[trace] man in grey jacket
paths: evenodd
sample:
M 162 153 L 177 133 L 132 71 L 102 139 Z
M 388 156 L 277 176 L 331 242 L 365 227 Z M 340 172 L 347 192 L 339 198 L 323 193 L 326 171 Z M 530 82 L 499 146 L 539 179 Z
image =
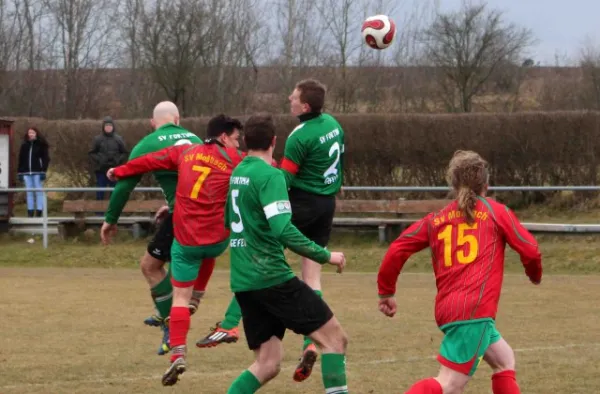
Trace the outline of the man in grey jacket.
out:
M 95 174 L 97 187 L 114 187 L 115 183 L 110 181 L 106 176 L 107 170 L 117 166 L 126 162 L 128 153 L 123 140 L 121 136 L 117 134 L 115 125 L 111 117 L 107 116 L 102 123 L 102 133 L 94 137 L 92 148 L 89 154 L 92 161 L 93 169 Z M 104 200 L 104 191 L 98 191 L 96 194 L 96 200 Z

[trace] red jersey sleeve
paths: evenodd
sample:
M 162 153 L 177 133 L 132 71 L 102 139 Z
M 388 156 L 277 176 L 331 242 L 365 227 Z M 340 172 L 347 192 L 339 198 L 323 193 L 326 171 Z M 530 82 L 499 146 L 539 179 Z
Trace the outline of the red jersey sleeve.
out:
M 246 154 L 236 148 L 232 148 L 228 147 L 229 148 L 225 148 L 226 153 L 229 157 L 234 168 L 236 166 L 242 161 Z
M 518 253 L 525 270 L 526 275 L 530 278 L 532 282 L 537 283 L 541 282 L 542 272 L 542 268 L 541 255 L 537 241 L 534 237 L 519 221 L 514 214 L 508 207 L 504 206 L 503 209 L 496 209 L 496 219 L 504 234 L 506 241 L 510 247 Z
M 408 227 L 390 246 L 384 257 L 378 273 L 377 281 L 378 287 L 378 293 L 381 298 L 394 296 L 396 290 L 396 286 L 398 277 L 404 265 L 411 255 L 420 251 L 429 246 L 429 230 L 428 221 L 429 215 Z
M 171 170 L 176 171 L 178 167 L 179 159 L 182 154 L 193 146 L 188 144 L 186 145 L 181 145 L 168 147 L 161 150 L 144 155 L 129 161 L 125 164 L 115 168 L 114 173 L 117 178 L 123 178 L 158 170 Z

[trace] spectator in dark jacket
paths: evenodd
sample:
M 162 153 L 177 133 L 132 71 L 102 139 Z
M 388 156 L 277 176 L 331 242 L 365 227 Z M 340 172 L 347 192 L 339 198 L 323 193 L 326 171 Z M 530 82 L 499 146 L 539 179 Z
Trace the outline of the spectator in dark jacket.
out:
M 102 133 L 94 137 L 92 149 L 89 153 L 95 174 L 97 187 L 114 187 L 115 183 L 110 181 L 106 176 L 107 170 L 124 163 L 127 159 L 127 151 L 122 137 L 116 133 L 116 127 L 111 117 L 105 117 L 102 124 Z M 104 191 L 98 191 L 96 195 L 97 200 L 104 200 Z
M 18 158 L 18 176 L 20 181 L 24 182 L 26 189 L 37 188 L 42 188 L 43 181 L 46 179 L 46 174 L 50 160 L 48 151 L 49 146 L 46 140 L 36 127 L 30 127 L 24 135 Z M 28 217 L 40 217 L 42 213 L 44 205 L 44 199 L 43 192 L 28 192 L 26 194 Z

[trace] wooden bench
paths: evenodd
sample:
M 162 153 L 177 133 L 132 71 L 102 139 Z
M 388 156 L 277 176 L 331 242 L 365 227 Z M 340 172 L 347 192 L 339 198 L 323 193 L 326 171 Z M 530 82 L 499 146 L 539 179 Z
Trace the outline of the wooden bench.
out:
M 58 233 L 63 238 L 79 235 L 86 230 L 88 224 L 103 224 L 104 218 L 95 214 L 98 212 L 105 212 L 108 208 L 108 200 L 64 200 L 62 210 L 63 212 L 73 214 L 74 218 L 67 220 L 61 220 L 58 224 Z M 154 223 L 154 214 L 163 206 L 167 203 L 163 200 L 130 200 L 126 204 L 122 212 L 126 213 L 139 214 L 135 216 L 121 216 L 119 219 L 119 224 L 131 225 L 134 238 L 139 238 L 149 232 Z
M 379 233 L 379 241 L 383 243 L 390 241 L 401 232 L 403 228 L 415 221 L 415 217 L 411 218 L 406 215 L 414 215 L 417 219 L 430 212 L 439 210 L 452 201 L 443 199 L 429 200 L 349 200 L 337 199 L 336 204 L 336 214 L 342 214 L 333 218 L 333 225 L 343 227 L 378 227 Z M 63 212 L 74 214 L 74 219 L 61 220 L 58 225 L 58 234 L 64 238 L 77 235 L 85 231 L 88 224 L 102 224 L 103 217 L 89 215 L 98 212 L 105 212 L 108 206 L 108 201 L 84 200 L 65 200 L 63 204 Z M 133 237 L 138 238 L 150 230 L 154 222 L 154 215 L 158 209 L 165 205 L 165 200 L 147 200 L 137 201 L 133 200 L 127 202 L 122 212 L 140 214 L 135 216 L 120 216 L 119 224 L 132 225 Z M 364 214 L 364 217 L 348 217 L 347 214 Z M 373 217 L 373 214 L 386 216 L 378 217 Z
M 365 214 L 369 217 L 357 217 L 335 216 L 332 225 L 339 226 L 378 227 L 379 233 L 379 241 L 382 243 L 388 242 L 395 238 L 404 228 L 423 216 L 428 213 L 440 210 L 452 201 L 446 199 L 424 200 L 338 200 L 336 202 L 336 213 L 343 214 Z M 373 214 L 378 214 L 385 215 L 385 217 L 373 217 Z M 412 215 L 415 217 L 410 218 L 405 215 Z

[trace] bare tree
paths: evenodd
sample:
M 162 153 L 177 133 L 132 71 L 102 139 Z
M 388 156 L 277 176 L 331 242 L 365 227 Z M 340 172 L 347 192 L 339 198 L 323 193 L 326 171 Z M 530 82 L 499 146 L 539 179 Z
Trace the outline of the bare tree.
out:
M 4 97 L 14 84 L 14 79 L 9 76 L 8 72 L 18 69 L 19 65 L 19 50 L 22 44 L 22 30 L 19 25 L 18 20 L 18 16 L 15 9 L 5 0 L 0 0 L 0 95 Z
M 65 92 L 65 103 L 64 114 L 66 118 L 77 118 L 84 112 L 95 105 L 94 101 L 98 88 L 97 69 L 110 65 L 114 58 L 114 53 L 110 44 L 116 8 L 112 0 L 43 0 L 55 23 L 55 38 L 53 42 L 55 53 L 58 58 L 63 69 Z
M 232 67 L 228 67 L 230 83 L 227 88 L 228 96 L 222 103 L 222 109 L 226 110 L 226 102 L 235 103 L 235 109 L 243 111 L 258 91 L 259 63 L 270 42 L 270 32 L 265 14 L 260 12 L 259 1 L 255 0 L 230 0 L 231 10 L 229 14 L 231 18 L 230 24 L 233 28 L 234 33 L 231 42 L 228 62 Z M 247 76 L 234 70 L 248 70 Z
M 355 103 L 354 101 L 355 89 L 350 82 L 348 69 L 353 55 L 362 44 L 359 38 L 361 20 L 355 16 L 360 15 L 360 8 L 361 4 L 359 0 L 321 0 L 316 3 L 316 7 L 321 14 L 323 18 L 320 22 L 325 24 L 332 40 L 335 44 L 336 52 L 331 53 L 331 65 L 337 67 L 339 71 L 336 70 L 337 80 L 335 85 L 337 91 L 334 95 L 335 101 L 335 109 L 344 112 L 348 112 Z
M 143 22 L 139 45 L 144 63 L 149 67 L 154 81 L 160 85 L 168 98 L 179 106 L 183 116 L 187 116 L 188 108 L 186 97 L 190 90 L 194 89 L 193 76 L 200 59 L 214 42 L 206 38 L 207 32 L 207 12 L 205 4 L 194 0 L 178 0 L 174 1 L 156 0 L 153 6 L 145 8 L 143 14 Z
M 281 44 L 277 46 L 273 64 L 277 67 L 282 99 L 280 103 L 282 111 L 286 109 L 289 103 L 285 99 L 297 77 L 297 70 L 321 64 L 323 60 L 322 52 L 325 29 L 321 16 L 316 8 L 317 0 L 278 0 L 274 6 L 274 18 L 277 22 L 276 31 L 278 36 L 282 38 Z
M 600 50 L 589 38 L 581 51 L 580 65 L 582 73 L 582 81 L 580 89 L 580 99 L 582 108 L 600 110 Z
M 423 32 L 423 41 L 428 62 L 440 71 L 439 84 L 446 104 L 449 110 L 454 111 L 470 112 L 472 108 L 473 98 L 481 91 L 485 84 L 503 62 L 517 62 L 526 48 L 533 43 L 533 35 L 529 29 L 519 27 L 511 23 L 505 23 L 502 12 L 495 10 L 487 10 L 486 4 L 476 5 L 464 4 L 460 11 L 438 15 L 432 25 Z
M 125 113 L 133 116 L 142 115 L 145 103 L 144 96 L 146 86 L 144 84 L 147 74 L 143 68 L 142 55 L 140 45 L 142 41 L 142 35 L 144 11 L 144 0 L 125 0 L 121 2 L 120 13 L 120 35 L 122 42 L 122 52 L 121 61 L 118 65 L 128 71 L 128 78 L 123 90 L 119 91 L 119 95 L 125 99 L 123 105 Z
M 13 4 L 18 20 L 22 34 L 21 47 L 18 52 L 23 56 L 24 60 L 17 65 L 19 71 L 20 93 L 15 99 L 18 103 L 18 108 L 17 113 L 21 115 L 34 116 L 38 107 L 38 100 L 42 92 L 41 86 L 43 79 L 38 71 L 41 68 L 44 57 L 44 46 L 42 42 L 42 36 L 43 32 L 42 27 L 45 10 L 41 0 L 13 0 Z

